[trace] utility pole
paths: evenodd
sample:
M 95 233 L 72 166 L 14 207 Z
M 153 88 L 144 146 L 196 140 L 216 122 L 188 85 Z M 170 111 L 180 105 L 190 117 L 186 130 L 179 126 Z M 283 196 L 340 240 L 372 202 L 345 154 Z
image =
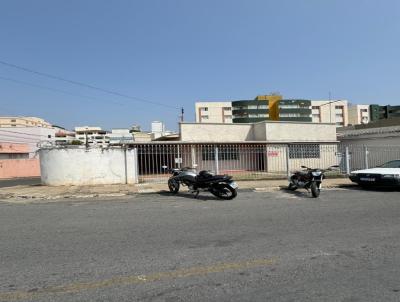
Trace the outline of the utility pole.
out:
M 181 107 L 181 111 L 180 120 L 182 123 L 184 120 L 184 109 L 185 108 Z
M 87 150 L 89 146 L 88 142 L 88 139 L 87 132 L 85 132 L 85 145 Z
M 329 90 L 328 94 L 329 100 L 329 105 L 330 103 L 329 107 L 330 121 L 331 124 L 332 122 L 332 108 L 331 97 L 331 93 Z

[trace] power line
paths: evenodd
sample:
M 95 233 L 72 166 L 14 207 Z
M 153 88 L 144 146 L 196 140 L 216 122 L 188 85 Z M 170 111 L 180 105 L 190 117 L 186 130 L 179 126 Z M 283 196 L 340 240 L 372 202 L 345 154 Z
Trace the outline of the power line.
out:
M 19 132 L 15 131 L 3 130 L 1 127 L 0 130 L 0 135 L 2 131 L 3 132 L 18 134 L 23 135 L 34 136 L 43 137 L 48 135 L 42 134 L 43 135 L 37 134 L 33 134 L 25 132 Z M 33 126 L 32 128 L 34 128 Z
M 38 71 L 25 67 L 14 64 L 0 60 L 0 64 L 16 69 L 20 70 L 41 76 L 65 82 L 83 87 L 89 88 L 95 90 L 110 94 L 129 99 L 142 102 L 174 109 L 181 109 L 178 107 L 172 106 L 136 97 L 127 95 L 113 90 L 106 89 L 96 86 L 77 81 L 64 78 L 59 76 L 46 73 Z
M 8 134 L 0 133 L 0 137 L 6 136 L 4 137 L 10 137 L 17 138 L 23 140 L 29 140 L 36 141 L 41 139 L 48 138 L 47 136 L 43 136 L 39 138 L 27 137 L 20 136 L 11 134 Z M 24 134 L 22 135 L 26 135 L 28 134 Z
M 95 100 L 111 102 L 120 105 L 124 105 L 126 104 L 122 103 L 112 100 L 107 100 L 89 96 L 73 93 L 63 90 L 40 85 L 34 84 L 28 82 L 22 81 L 7 77 L 0 76 L 0 79 L 3 80 L 13 82 L 19 84 L 25 85 L 41 89 L 45 89 L 51 91 L 58 92 L 69 95 L 74 96 L 90 99 Z

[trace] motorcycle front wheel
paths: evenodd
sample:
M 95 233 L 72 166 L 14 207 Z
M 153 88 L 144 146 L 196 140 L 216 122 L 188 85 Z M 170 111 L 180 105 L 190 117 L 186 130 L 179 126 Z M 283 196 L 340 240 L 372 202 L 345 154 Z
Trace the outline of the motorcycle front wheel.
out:
M 212 189 L 211 192 L 213 195 L 219 198 L 226 200 L 230 200 L 236 197 L 237 195 L 237 190 L 226 184 L 222 184 L 224 185 L 219 185 L 219 186 Z
M 178 192 L 180 188 L 180 183 L 174 179 L 169 179 L 168 181 L 168 185 L 170 192 L 175 194 L 178 193 Z
M 311 192 L 313 197 L 316 198 L 320 195 L 320 189 L 317 184 L 316 182 L 312 182 L 311 185 Z

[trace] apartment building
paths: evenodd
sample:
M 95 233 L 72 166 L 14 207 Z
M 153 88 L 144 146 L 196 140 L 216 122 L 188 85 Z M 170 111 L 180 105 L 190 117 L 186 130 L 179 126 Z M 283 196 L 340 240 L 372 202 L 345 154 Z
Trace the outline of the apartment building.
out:
M 308 122 L 312 122 L 312 117 L 311 102 L 310 100 L 294 99 L 286 99 L 278 101 L 278 106 L 279 110 L 278 111 L 279 121 L 289 121 Z
M 317 100 L 295 99 L 282 99 L 282 95 L 259 95 L 253 100 L 241 100 L 229 102 L 197 102 L 195 107 L 196 109 L 196 123 L 249 123 L 265 121 L 290 121 L 322 123 L 334 123 L 337 127 L 347 126 L 349 122 L 348 104 L 347 100 Z M 364 108 L 359 107 L 365 117 Z
M 311 103 L 312 118 L 312 122 L 317 123 L 335 123 L 337 127 L 347 126 L 349 122 L 348 119 L 348 100 L 312 100 Z
M 232 102 L 228 101 L 223 102 L 196 102 L 195 107 L 196 123 L 232 123 Z
M 35 117 L 13 116 L 6 116 L 4 117 L 0 117 L 0 127 L 35 127 L 48 128 L 52 128 L 52 125 L 43 119 Z
M 351 125 L 368 124 L 370 120 L 370 105 L 352 105 L 350 104 L 348 108 L 348 124 Z
M 238 101 L 232 101 L 232 123 L 252 123 L 256 122 L 265 121 L 269 119 L 269 105 L 268 107 L 269 101 L 267 100 L 242 100 Z
M 109 142 L 111 145 L 116 144 L 124 144 L 133 143 L 134 139 L 133 135 L 130 129 L 123 128 L 119 128 L 117 129 L 113 129 L 112 128 L 111 133 L 108 134 L 109 140 Z
M 374 122 L 383 119 L 396 118 L 400 118 L 400 106 L 396 106 L 388 105 L 382 106 L 374 104 L 370 106 L 370 121 Z
M 81 126 L 83 127 L 75 127 L 75 133 L 76 139 L 80 141 L 86 145 L 86 141 L 89 145 L 105 145 L 109 144 L 110 140 L 107 131 L 101 129 L 101 127 Z

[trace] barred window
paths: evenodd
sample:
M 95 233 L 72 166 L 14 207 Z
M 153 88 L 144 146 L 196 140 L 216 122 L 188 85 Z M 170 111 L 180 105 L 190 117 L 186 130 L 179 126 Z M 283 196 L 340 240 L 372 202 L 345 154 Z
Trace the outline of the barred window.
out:
M 320 158 L 320 146 L 317 144 L 292 144 L 294 145 L 289 145 L 289 158 L 293 159 L 298 158 Z
M 224 146 L 219 146 L 218 149 L 218 159 L 221 160 L 238 160 L 239 156 L 238 149 L 234 147 Z M 215 160 L 215 147 L 211 147 L 209 148 L 202 148 L 202 160 Z

